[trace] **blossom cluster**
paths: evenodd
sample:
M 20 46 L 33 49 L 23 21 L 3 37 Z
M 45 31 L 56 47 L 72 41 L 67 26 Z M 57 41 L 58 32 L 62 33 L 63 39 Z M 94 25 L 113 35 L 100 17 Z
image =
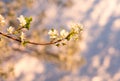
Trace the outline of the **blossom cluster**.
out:
M 21 42 L 24 43 L 25 39 L 25 33 L 20 29 L 25 28 L 29 29 L 30 23 L 32 20 L 31 18 L 26 18 L 22 15 L 19 15 L 21 16 L 17 18 L 19 22 L 19 25 L 17 29 L 14 28 L 16 27 L 10 26 L 7 28 L 7 33 L 11 35 L 18 34 L 20 35 L 18 35 L 19 37 Z M 6 22 L 5 23 L 5 19 L 1 14 L 0 17 L 0 26 L 4 26 Z M 17 33 L 16 34 L 16 32 L 17 32 Z
M 59 32 L 55 29 L 53 29 L 49 30 L 48 34 L 49 34 L 51 40 L 56 40 L 54 41 L 59 40 L 61 40 L 61 43 L 57 43 L 56 45 L 58 45 L 58 46 L 62 44 L 63 45 L 65 45 L 67 41 L 72 40 L 70 39 L 77 40 L 78 39 L 80 34 L 83 30 L 83 26 L 80 24 L 73 24 L 69 27 L 71 27 L 71 30 L 69 32 L 64 29 Z
M 19 20 L 20 24 L 18 24 L 22 27 L 24 27 L 26 24 L 27 23 L 24 16 L 23 15 L 19 15 L 21 16 L 17 18 Z M 9 34 L 14 34 L 15 30 L 15 28 L 11 26 L 7 29 L 7 30 Z M 21 31 L 20 34 L 20 38 L 23 43 L 25 39 L 25 35 L 23 31 Z

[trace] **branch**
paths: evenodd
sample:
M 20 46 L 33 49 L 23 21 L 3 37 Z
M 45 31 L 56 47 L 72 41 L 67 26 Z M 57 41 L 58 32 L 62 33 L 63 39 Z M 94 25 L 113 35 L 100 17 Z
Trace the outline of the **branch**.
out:
M 43 43 L 39 43 L 28 41 L 27 42 L 28 44 L 39 45 L 48 45 L 55 44 L 63 40 L 64 39 L 61 39 L 53 42 Z M 22 41 L 19 39 L 11 36 L 4 33 L 0 32 L 0 36 L 1 35 L 8 38 L 21 43 Z

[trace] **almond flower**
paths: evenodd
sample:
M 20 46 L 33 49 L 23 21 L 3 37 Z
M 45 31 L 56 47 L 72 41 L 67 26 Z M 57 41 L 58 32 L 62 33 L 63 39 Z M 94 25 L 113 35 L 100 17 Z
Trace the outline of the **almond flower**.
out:
M 22 31 L 20 37 L 22 42 L 24 42 L 25 38 L 25 35 Z
M 60 31 L 60 36 L 63 38 L 67 37 L 67 36 L 69 33 L 65 30 L 64 29 Z
M 50 38 L 55 38 L 59 35 L 58 34 L 57 30 L 53 29 L 51 29 L 51 31 L 50 29 L 48 33 L 50 36 Z
M 19 15 L 21 16 L 17 18 L 19 20 L 20 24 L 20 26 L 25 26 L 26 25 L 26 21 L 23 15 Z
M 1 26 L 5 25 L 5 20 L 3 16 L 1 14 L 0 17 L 0 24 Z
M 8 33 L 13 34 L 13 33 L 15 29 L 11 26 L 7 29 Z

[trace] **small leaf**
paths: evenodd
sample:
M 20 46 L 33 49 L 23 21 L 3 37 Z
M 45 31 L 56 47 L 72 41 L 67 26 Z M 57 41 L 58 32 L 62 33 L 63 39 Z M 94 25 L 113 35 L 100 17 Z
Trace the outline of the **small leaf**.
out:
M 26 22 L 25 28 L 28 30 L 30 29 L 30 24 L 32 20 L 32 17 L 26 18 L 28 17 L 25 18 Z
M 69 41 L 71 39 L 72 35 L 72 33 L 68 33 L 70 34 L 64 39 L 67 39 Z
M 28 42 L 29 41 L 23 41 L 21 42 L 22 46 L 26 46 Z
M 56 44 L 57 47 L 61 46 L 59 45 L 61 44 Z
M 62 43 L 63 46 L 67 44 L 66 43 Z

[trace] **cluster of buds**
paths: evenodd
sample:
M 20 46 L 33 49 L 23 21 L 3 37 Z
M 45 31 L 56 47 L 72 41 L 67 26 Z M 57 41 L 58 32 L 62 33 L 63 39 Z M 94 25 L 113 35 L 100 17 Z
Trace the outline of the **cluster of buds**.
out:
M 71 27 L 71 30 L 69 32 L 64 29 L 59 32 L 55 29 L 53 29 L 49 30 L 48 35 L 49 33 L 50 38 L 52 41 L 61 40 L 61 42 L 56 44 L 58 46 L 62 44 L 62 45 L 66 45 L 66 42 L 72 39 L 75 40 L 77 40 L 78 39 L 80 34 L 83 30 L 83 26 L 80 24 L 73 24 L 69 27 Z
M 21 28 L 25 28 L 23 27 L 25 26 L 27 22 L 24 16 L 22 14 L 21 16 L 17 18 L 19 20 L 20 24 L 19 24 Z M 14 34 L 15 30 L 15 28 L 11 26 L 8 28 L 7 27 L 7 32 L 10 34 Z M 24 32 L 21 32 L 20 34 L 20 38 L 22 42 L 23 43 L 25 39 L 25 35 Z
M 71 28 L 69 36 L 70 35 L 69 37 L 68 35 L 68 39 L 72 39 L 77 40 L 78 39 L 80 34 L 83 30 L 83 25 L 79 24 L 77 24 L 73 23 L 72 25 L 71 23 Z

